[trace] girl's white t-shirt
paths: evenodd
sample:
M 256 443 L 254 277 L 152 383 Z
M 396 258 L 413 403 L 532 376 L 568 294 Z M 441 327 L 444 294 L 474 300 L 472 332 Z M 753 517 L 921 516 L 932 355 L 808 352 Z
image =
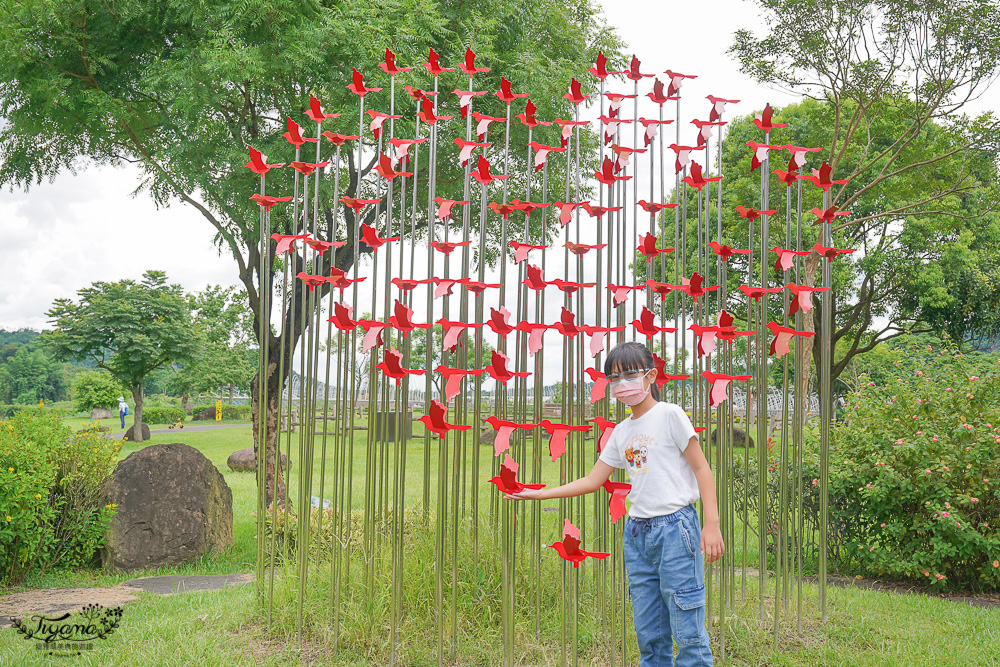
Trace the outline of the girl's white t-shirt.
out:
M 695 431 L 690 419 L 680 406 L 671 403 L 659 402 L 639 418 L 629 417 L 615 427 L 599 459 L 612 467 L 627 469 L 632 488 L 627 498 L 631 501 L 629 516 L 636 518 L 648 518 L 670 514 L 698 500 L 700 495 L 695 474 L 683 453 Z

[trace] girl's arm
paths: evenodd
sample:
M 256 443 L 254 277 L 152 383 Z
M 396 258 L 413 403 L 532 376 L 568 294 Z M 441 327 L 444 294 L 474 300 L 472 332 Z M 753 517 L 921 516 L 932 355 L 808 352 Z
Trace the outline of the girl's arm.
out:
M 697 480 L 703 508 L 704 527 L 702 532 L 701 549 L 709 563 L 713 562 L 724 554 L 725 548 L 721 534 L 719 519 L 719 512 L 713 475 L 696 436 L 692 436 L 689 441 L 684 451 L 684 456 L 692 468 Z
M 504 498 L 517 500 L 528 499 L 546 499 L 578 496 L 594 492 L 606 482 L 615 469 L 599 459 L 595 463 L 590 473 L 585 477 L 578 478 L 572 482 L 557 487 L 538 489 L 525 489 L 515 494 L 505 494 Z

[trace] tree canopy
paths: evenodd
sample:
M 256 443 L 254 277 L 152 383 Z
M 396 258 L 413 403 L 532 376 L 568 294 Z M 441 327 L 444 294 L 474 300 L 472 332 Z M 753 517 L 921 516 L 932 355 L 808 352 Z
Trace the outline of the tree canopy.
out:
M 198 350 L 200 331 L 192 325 L 189 309 L 179 285 L 168 285 L 164 272 L 146 271 L 141 282 L 126 279 L 115 283 L 99 282 L 78 291 L 79 303 L 66 299 L 57 299 L 47 314 L 54 324 L 54 330 L 45 334 L 43 339 L 58 357 L 65 359 L 90 359 L 100 368 L 105 370 L 130 390 L 135 404 L 134 416 L 136 440 L 141 442 L 142 409 L 146 376 L 153 370 L 171 362 L 187 360 Z

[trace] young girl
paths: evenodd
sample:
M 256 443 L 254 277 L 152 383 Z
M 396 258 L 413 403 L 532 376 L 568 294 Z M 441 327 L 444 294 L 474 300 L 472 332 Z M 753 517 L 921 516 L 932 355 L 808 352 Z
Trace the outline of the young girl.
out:
M 617 425 L 589 475 L 558 487 L 522 491 L 505 497 L 512 499 L 542 499 L 577 496 L 598 490 L 617 468 L 627 468 L 632 488 L 629 496 L 631 507 L 623 531 L 623 554 L 633 606 L 633 619 L 639 647 L 641 667 L 713 665 L 705 619 L 704 565 L 699 550 L 711 564 L 724 554 L 713 476 L 689 418 L 679 405 L 660 402 L 652 353 L 640 343 L 620 343 L 608 354 L 604 368 L 613 396 L 632 408 L 632 416 Z M 706 523 L 702 531 L 694 504 L 701 496 Z M 673 658 L 673 641 L 680 647 L 675 662 Z

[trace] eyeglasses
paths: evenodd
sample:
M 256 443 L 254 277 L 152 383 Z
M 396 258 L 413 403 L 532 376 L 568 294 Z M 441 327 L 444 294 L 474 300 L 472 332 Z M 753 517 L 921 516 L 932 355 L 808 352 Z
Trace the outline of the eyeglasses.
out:
M 606 376 L 606 378 L 610 386 L 615 386 L 623 380 L 633 381 L 641 378 L 651 370 L 649 367 L 644 369 L 630 370 L 620 374 L 614 374 Z

